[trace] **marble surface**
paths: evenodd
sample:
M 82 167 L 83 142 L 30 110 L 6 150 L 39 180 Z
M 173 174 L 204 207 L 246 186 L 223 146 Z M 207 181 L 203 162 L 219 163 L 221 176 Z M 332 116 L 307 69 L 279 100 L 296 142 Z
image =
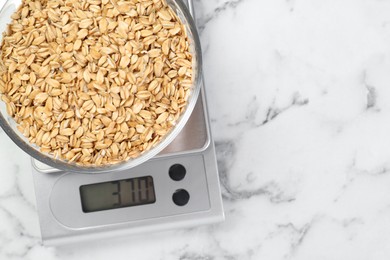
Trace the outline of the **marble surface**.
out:
M 44 247 L 41 243 L 29 157 L 13 144 L 0 129 L 0 160 L 1 164 L 0 199 L 0 259 L 110 259 L 164 260 L 173 259 L 187 260 L 296 259 L 377 259 L 390 259 L 390 34 L 390 2 L 382 0 L 197 0 L 196 7 L 203 46 L 205 74 L 213 131 L 216 143 L 226 217 L 226 221 L 219 224 L 84 244 L 57 248 Z

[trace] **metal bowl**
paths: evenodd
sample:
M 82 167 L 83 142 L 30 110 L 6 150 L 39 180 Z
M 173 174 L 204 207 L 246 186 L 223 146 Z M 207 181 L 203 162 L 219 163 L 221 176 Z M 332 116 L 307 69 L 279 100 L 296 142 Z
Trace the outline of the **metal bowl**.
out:
M 22 135 L 17 128 L 17 124 L 13 118 L 8 115 L 5 103 L 0 100 L 0 125 L 5 132 L 14 142 L 17 145 L 27 153 L 34 158 L 45 164 L 60 170 L 82 173 L 92 173 L 109 172 L 127 169 L 134 167 L 148 160 L 156 155 L 172 142 L 184 127 L 191 114 L 196 103 L 201 86 L 201 73 L 202 67 L 200 42 L 196 26 L 190 13 L 185 4 L 180 0 L 166 0 L 169 5 L 177 15 L 186 28 L 190 43 L 190 49 L 193 55 L 193 84 L 190 95 L 187 101 L 187 106 L 177 121 L 175 126 L 162 138 L 162 140 L 149 150 L 145 152 L 133 159 L 110 165 L 94 166 L 84 166 L 68 162 L 63 159 L 55 158 L 52 155 L 40 152 L 39 147 L 29 142 L 27 138 Z M 22 0 L 7 0 L 0 11 L 0 32 L 5 31 L 7 25 L 11 20 L 11 16 L 21 4 Z

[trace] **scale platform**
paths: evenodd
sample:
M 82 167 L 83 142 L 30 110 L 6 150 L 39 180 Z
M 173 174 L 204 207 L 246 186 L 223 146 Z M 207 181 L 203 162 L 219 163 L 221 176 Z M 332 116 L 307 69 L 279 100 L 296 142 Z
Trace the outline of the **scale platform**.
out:
M 45 245 L 59 245 L 97 239 L 183 227 L 188 227 L 219 222 L 224 220 L 224 215 L 213 139 L 211 135 L 204 88 L 203 84 L 197 103 L 191 116 L 186 125 L 174 141 L 155 157 L 134 168 L 109 173 L 93 174 L 79 174 L 60 171 L 44 164 L 32 159 L 33 175 L 42 240 Z M 184 1 L 189 7 L 190 12 L 194 15 L 192 0 Z

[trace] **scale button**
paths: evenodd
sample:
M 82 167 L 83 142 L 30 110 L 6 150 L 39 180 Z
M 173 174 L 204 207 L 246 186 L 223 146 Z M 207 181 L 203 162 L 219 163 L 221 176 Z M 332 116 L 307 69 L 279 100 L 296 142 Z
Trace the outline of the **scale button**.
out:
M 183 206 L 187 204 L 190 198 L 190 194 L 185 190 L 183 189 L 179 189 L 177 190 L 176 190 L 172 197 L 174 203 L 179 206 Z
M 185 177 L 186 173 L 186 170 L 184 166 L 180 164 L 175 164 L 171 166 L 169 170 L 169 174 L 170 178 L 176 181 L 180 181 L 181 180 Z

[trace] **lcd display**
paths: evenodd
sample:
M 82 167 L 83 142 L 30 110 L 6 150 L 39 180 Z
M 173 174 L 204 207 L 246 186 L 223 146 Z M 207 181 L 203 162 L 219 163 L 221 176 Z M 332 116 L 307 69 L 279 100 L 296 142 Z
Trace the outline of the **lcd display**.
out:
M 135 206 L 149 204 L 156 202 L 153 179 L 151 176 L 146 176 L 142 177 L 107 182 L 101 183 L 91 184 L 80 186 L 80 192 L 82 208 L 83 212 L 87 213 L 92 212 L 112 209 Z

